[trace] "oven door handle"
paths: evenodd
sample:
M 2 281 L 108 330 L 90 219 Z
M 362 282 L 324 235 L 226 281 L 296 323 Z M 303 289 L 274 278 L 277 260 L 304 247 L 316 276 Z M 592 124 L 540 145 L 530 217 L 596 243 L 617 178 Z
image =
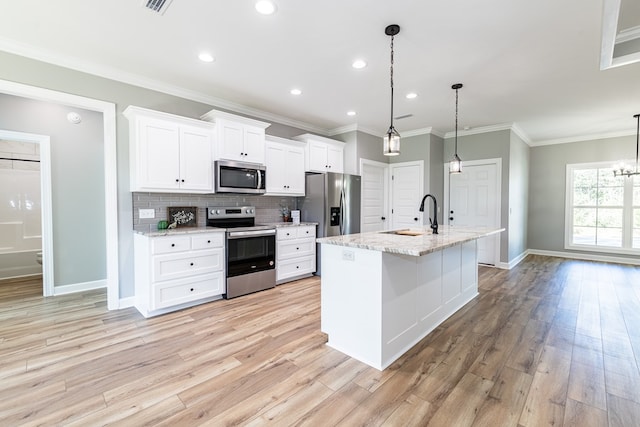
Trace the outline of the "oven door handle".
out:
M 277 230 L 273 229 L 270 229 L 268 230 L 242 231 L 233 232 L 231 231 L 227 232 L 227 239 L 238 239 L 246 237 L 257 237 L 275 235 Z
M 262 187 L 262 172 L 259 170 L 255 171 L 257 172 L 258 179 L 257 188 L 255 189 L 260 190 Z

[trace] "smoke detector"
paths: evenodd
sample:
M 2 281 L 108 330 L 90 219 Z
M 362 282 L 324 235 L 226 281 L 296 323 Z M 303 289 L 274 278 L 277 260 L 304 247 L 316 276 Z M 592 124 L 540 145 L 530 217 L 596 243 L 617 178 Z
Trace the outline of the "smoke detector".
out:
M 142 5 L 149 10 L 158 13 L 162 15 L 166 10 L 169 6 L 173 0 L 142 0 Z

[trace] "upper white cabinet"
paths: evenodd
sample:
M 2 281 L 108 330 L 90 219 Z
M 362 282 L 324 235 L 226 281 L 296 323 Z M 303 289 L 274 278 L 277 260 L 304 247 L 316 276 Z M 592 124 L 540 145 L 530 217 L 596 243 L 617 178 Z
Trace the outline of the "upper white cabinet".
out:
M 266 169 L 266 195 L 275 195 L 304 196 L 305 192 L 305 178 L 304 143 L 271 136 L 266 136 L 266 155 L 265 159 Z
M 209 193 L 213 192 L 212 167 L 212 151 L 214 132 L 214 125 L 196 119 L 192 119 L 132 106 L 123 111 L 130 124 L 130 191 L 202 193 Z
M 216 149 L 213 156 L 217 159 L 221 159 L 240 161 L 261 164 L 265 164 L 265 129 L 271 124 L 215 110 L 211 110 L 200 118 L 216 124 Z
M 293 138 L 306 143 L 305 152 L 305 170 L 309 172 L 329 172 L 344 173 L 344 144 L 343 142 L 310 134 L 304 134 Z

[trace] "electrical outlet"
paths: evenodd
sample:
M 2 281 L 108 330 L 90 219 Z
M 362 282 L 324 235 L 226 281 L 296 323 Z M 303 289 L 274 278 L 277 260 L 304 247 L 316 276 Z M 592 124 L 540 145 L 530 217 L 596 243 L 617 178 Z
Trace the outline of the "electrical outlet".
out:
M 343 250 L 342 255 L 343 260 L 352 261 L 356 260 L 355 259 L 355 255 L 354 251 L 348 250 Z
M 151 219 L 155 218 L 155 210 L 153 209 L 139 209 L 139 218 L 142 219 Z

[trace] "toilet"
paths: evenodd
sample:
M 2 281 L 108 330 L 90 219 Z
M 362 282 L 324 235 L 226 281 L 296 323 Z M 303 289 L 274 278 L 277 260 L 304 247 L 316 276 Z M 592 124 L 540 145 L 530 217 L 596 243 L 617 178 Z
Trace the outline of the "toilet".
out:
M 38 252 L 36 255 L 36 260 L 38 264 L 42 265 L 42 252 Z

